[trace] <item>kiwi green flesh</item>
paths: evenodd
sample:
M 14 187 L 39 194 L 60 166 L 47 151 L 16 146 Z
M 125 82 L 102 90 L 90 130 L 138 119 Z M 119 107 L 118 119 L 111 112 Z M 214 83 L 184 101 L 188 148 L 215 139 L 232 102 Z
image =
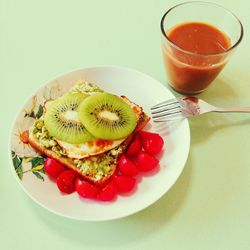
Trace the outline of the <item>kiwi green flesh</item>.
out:
M 108 93 L 97 93 L 86 98 L 80 105 L 78 110 L 79 112 L 79 118 L 88 131 L 96 137 L 99 138 L 109 140 L 121 139 L 127 137 L 135 128 L 137 123 L 137 119 L 135 114 L 131 106 L 130 106 L 119 97 Z
M 94 136 L 88 132 L 84 125 L 80 121 L 78 117 L 78 108 L 80 104 L 87 96 L 87 95 L 80 93 L 75 93 L 73 94 L 67 94 L 62 97 L 55 100 L 51 103 L 46 111 L 44 118 L 44 122 L 45 126 L 49 132 L 49 134 L 57 139 L 73 144 L 78 144 L 93 140 Z

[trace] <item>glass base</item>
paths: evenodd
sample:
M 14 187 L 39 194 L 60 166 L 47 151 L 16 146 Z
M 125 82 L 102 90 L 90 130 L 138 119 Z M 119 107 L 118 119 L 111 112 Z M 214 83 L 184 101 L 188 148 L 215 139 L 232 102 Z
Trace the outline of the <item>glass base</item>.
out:
M 208 88 L 205 89 L 193 92 L 188 92 L 181 90 L 177 89 L 174 87 L 169 83 L 169 85 L 171 88 L 172 89 L 176 92 L 183 95 L 191 95 L 189 96 L 193 95 L 197 95 L 201 93 L 207 89 Z

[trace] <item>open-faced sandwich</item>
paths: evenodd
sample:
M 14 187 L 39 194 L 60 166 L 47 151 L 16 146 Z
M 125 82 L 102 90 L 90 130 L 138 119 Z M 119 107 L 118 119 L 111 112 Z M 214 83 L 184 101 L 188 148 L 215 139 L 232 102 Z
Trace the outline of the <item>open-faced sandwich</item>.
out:
M 101 184 L 111 177 L 114 173 L 120 157 L 125 151 L 135 133 L 143 128 L 149 120 L 149 117 L 144 113 L 142 108 L 123 96 L 118 96 L 105 92 L 94 84 L 86 82 L 82 82 L 75 85 L 69 92 L 54 100 L 49 101 L 44 104 L 44 112 L 43 116 L 36 120 L 29 132 L 29 143 L 38 151 L 57 161 L 80 174 L 83 178 L 91 183 L 97 184 Z
M 46 156 L 44 163 L 44 168 L 49 177 L 55 180 L 60 191 L 69 194 L 77 191 L 80 197 L 108 201 L 114 200 L 118 193 L 127 193 L 133 190 L 136 184 L 136 177 L 139 172 L 146 172 L 150 171 L 158 166 L 159 161 L 156 157 L 158 153 L 162 150 L 164 142 L 162 138 L 159 134 L 147 132 L 142 130 L 148 122 L 149 118 L 144 112 L 142 108 L 124 96 L 119 96 L 105 92 L 94 84 L 86 82 L 81 82 L 72 87 L 68 92 L 56 99 L 44 103 L 43 114 L 39 119 L 36 119 L 29 131 L 29 142 L 37 151 Z

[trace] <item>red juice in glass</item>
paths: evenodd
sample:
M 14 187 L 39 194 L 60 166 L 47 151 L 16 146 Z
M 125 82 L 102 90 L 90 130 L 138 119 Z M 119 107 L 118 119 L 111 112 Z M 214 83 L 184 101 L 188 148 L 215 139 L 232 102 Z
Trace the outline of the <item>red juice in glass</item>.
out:
M 175 6 L 167 12 L 166 12 L 161 21 L 161 26 L 163 37 L 162 45 L 163 51 L 163 57 L 167 74 L 169 79 L 169 83 L 172 88 L 178 92 L 185 94 L 196 94 L 201 92 L 206 89 L 221 71 L 227 62 L 234 48 L 238 45 L 242 38 L 243 32 L 242 26 L 238 19 L 232 14 L 220 6 L 203 2 L 189 2 Z M 229 16 L 232 20 L 230 25 L 236 29 L 231 32 L 225 32 L 222 24 L 215 25 L 209 23 L 210 16 L 206 17 L 205 12 L 213 11 L 209 8 L 212 8 L 215 16 L 213 18 L 215 21 L 218 14 L 223 20 L 223 16 L 220 12 Z M 184 20 L 189 20 L 184 22 L 180 22 L 182 15 Z M 203 21 L 188 21 L 191 20 L 197 20 L 201 19 Z M 189 8 L 193 8 L 190 15 Z

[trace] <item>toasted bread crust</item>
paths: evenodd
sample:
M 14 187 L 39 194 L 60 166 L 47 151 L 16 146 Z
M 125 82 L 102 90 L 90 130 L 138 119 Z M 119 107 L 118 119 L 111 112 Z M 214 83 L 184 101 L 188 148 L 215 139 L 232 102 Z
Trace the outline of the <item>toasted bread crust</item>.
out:
M 46 155 L 48 157 L 52 158 L 56 160 L 65 166 L 75 171 L 80 175 L 86 180 L 90 182 L 99 185 L 97 184 L 101 184 L 111 177 L 115 171 L 116 167 L 116 165 L 113 165 L 112 167 L 112 171 L 109 175 L 105 177 L 100 180 L 97 180 L 89 176 L 85 175 L 77 168 L 75 163 L 74 163 L 73 159 L 64 156 L 60 156 L 60 158 L 56 153 L 51 150 L 41 146 L 39 143 L 39 141 L 31 134 L 29 137 L 29 142 L 32 147 L 37 151 L 41 153 Z
M 110 166 L 112 169 L 108 176 L 106 176 L 98 180 L 93 177 L 85 175 L 77 167 L 72 158 L 69 158 L 65 156 L 60 156 L 60 157 L 53 151 L 44 147 L 39 143 L 38 139 L 34 137 L 32 133 L 30 133 L 29 138 L 29 142 L 32 147 L 39 152 L 46 155 L 48 157 L 52 158 L 56 160 L 67 167 L 79 173 L 85 180 L 90 182 L 96 185 L 101 185 L 107 181 L 114 173 L 115 172 L 117 163 L 120 157 L 125 151 L 127 147 L 132 139 L 135 133 L 140 130 L 143 129 L 150 119 L 145 113 L 142 113 L 141 118 L 140 118 L 134 131 L 119 147 L 123 147 L 120 153 L 116 155 L 116 163 Z

